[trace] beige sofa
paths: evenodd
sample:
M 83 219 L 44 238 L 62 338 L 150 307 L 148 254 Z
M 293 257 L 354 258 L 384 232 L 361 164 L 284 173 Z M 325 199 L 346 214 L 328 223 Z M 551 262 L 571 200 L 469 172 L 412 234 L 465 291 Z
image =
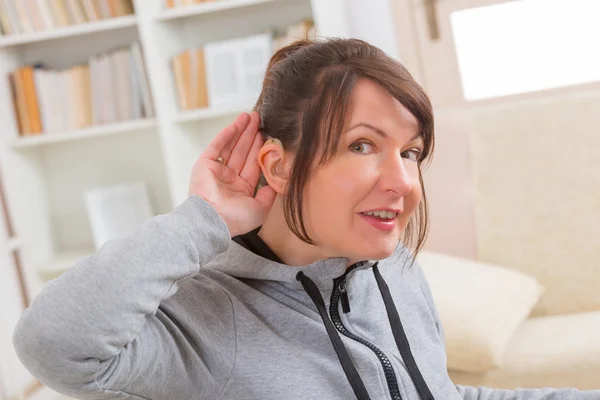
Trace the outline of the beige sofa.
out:
M 600 306 L 594 299 L 600 288 L 600 264 L 593 269 L 597 273 L 588 277 L 588 285 L 582 285 L 576 290 L 579 295 L 561 296 L 561 290 L 553 293 L 550 288 L 554 285 L 542 286 L 535 275 L 496 265 L 469 260 L 425 250 L 419 257 L 419 261 L 428 279 L 445 331 L 450 376 L 456 384 L 514 389 L 520 387 L 573 387 L 583 390 L 600 389 Z M 569 281 L 554 282 L 556 287 L 565 288 Z M 551 274 L 544 274 L 546 282 Z M 565 310 L 581 310 L 569 312 Z
M 425 248 L 429 250 L 485 262 L 471 264 L 464 259 L 430 258 L 425 264 L 446 328 L 450 374 L 457 383 L 503 388 L 528 387 L 576 387 L 582 389 L 600 389 L 600 164 L 598 153 L 600 146 L 600 86 L 588 90 L 580 89 L 477 105 L 469 109 L 436 109 L 436 153 L 433 164 L 425 173 L 432 228 Z M 500 272 L 488 264 L 499 266 Z

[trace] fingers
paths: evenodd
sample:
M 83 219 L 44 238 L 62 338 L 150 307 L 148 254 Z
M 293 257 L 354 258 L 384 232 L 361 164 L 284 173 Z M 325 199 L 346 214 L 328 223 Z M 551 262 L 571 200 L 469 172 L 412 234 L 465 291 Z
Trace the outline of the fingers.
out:
M 250 120 L 234 147 L 230 157 L 227 162 L 227 166 L 232 169 L 239 175 L 246 163 L 250 150 L 252 149 L 255 138 L 258 134 L 258 130 L 260 121 L 259 114 L 253 111 L 250 115 Z
M 265 187 L 260 188 L 255 197 L 257 201 L 261 206 L 266 214 L 271 207 L 275 199 L 277 194 L 272 188 L 268 186 L 263 186 Z
M 250 184 L 253 188 L 257 186 L 260 176 L 260 167 L 257 160 L 258 154 L 261 148 L 264 143 L 264 140 L 259 132 L 255 137 L 251 148 L 247 156 L 245 164 L 240 174 L 240 177 Z
M 210 162 L 206 163 L 206 167 L 211 171 L 216 179 L 220 182 L 226 184 L 233 184 L 236 180 L 238 176 L 237 174 L 225 165 L 219 162 Z
M 230 126 L 229 125 L 219 132 L 213 140 L 209 144 L 201 156 L 214 162 L 220 155 L 227 162 L 230 158 L 232 151 L 236 144 L 240 136 L 246 129 L 250 120 L 250 116 L 246 113 L 241 113 Z

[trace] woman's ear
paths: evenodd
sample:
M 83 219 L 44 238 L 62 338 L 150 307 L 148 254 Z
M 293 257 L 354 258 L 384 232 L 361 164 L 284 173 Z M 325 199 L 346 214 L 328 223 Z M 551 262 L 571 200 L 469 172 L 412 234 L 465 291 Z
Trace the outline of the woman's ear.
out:
M 278 194 L 283 194 L 287 185 L 289 171 L 285 151 L 281 142 L 277 139 L 268 139 L 259 151 L 257 158 L 258 163 L 261 169 L 265 179 L 270 187 Z

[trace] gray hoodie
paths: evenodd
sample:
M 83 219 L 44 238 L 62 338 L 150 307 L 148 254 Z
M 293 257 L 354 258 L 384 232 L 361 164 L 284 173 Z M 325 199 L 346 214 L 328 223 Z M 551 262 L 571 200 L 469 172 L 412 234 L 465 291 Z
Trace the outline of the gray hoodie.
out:
M 420 397 L 397 344 L 375 274 L 376 268 L 388 286 L 416 365 L 433 399 L 600 399 L 600 391 L 580 392 L 574 389 L 542 389 L 496 390 L 456 386 L 448 378 L 442 328 L 426 281 L 418 264 L 408 267 L 408 251 L 400 249 L 388 259 L 380 261 L 377 267 L 371 262 L 360 264 L 345 276 L 345 287 L 338 285 L 347 268 L 346 258 L 326 259 L 303 267 L 291 267 L 262 258 L 231 240 L 227 226 L 214 209 L 197 196 L 192 196 L 170 213 L 149 219 L 132 237 L 108 242 L 94 255 L 82 259 L 59 278 L 48 283 L 21 317 L 12 339 L 21 361 L 42 383 L 69 396 L 85 399 L 278 399 L 357 399 L 341 361 L 344 350 L 370 399 L 419 399 Z M 317 287 L 333 325 L 344 349 L 335 349 L 314 301 L 298 279 L 299 271 Z

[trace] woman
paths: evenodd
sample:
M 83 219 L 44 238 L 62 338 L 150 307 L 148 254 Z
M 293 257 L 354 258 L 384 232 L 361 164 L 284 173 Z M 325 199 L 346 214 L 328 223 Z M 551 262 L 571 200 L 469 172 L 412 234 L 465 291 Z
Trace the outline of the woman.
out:
M 403 66 L 363 41 L 335 39 L 322 42 L 299 41 L 277 52 L 271 60 L 254 113 L 241 115 L 215 137 L 193 168 L 188 199 L 170 213 L 149 219 L 133 237 L 108 242 L 94 255 L 84 259 L 58 279 L 49 283 L 22 317 L 14 335 L 14 344 L 25 366 L 45 384 L 70 396 L 92 399 L 463 399 L 600 399 L 600 392 L 579 392 L 573 389 L 495 390 L 454 386 L 447 374 L 442 328 L 425 277 L 413 258 L 424 243 L 427 212 L 420 167 L 433 151 L 433 119 L 430 101 Z M 265 184 L 255 191 L 262 174 Z

